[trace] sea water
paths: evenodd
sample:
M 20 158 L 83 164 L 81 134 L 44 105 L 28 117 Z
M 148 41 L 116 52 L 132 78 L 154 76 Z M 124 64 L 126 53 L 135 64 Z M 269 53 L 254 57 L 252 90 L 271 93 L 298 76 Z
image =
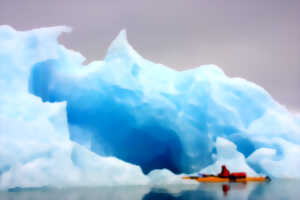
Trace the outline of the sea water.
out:
M 159 186 L 152 187 L 148 186 L 129 186 L 107 187 L 91 187 L 69 188 L 50 188 L 46 187 L 40 188 L 16 188 L 0 192 L 0 200 L 57 200 L 61 199 L 68 200 L 98 200 L 102 199 L 117 200 L 161 200 L 165 199 L 170 200 L 189 200 L 208 199 L 212 200 L 217 199 L 225 199 L 230 200 L 234 199 L 238 200 L 247 199 L 282 199 L 286 200 L 299 199 L 300 195 L 300 180 L 277 179 L 267 183 L 214 183 L 192 184 L 179 185 Z

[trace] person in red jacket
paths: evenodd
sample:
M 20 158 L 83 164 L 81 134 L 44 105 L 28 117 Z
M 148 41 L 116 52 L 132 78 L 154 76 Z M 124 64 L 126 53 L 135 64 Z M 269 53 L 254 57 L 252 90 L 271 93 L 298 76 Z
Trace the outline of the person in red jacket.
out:
M 226 167 L 225 165 L 222 165 L 222 170 L 220 174 L 218 174 L 218 177 L 224 178 L 228 178 L 230 176 L 230 172 Z

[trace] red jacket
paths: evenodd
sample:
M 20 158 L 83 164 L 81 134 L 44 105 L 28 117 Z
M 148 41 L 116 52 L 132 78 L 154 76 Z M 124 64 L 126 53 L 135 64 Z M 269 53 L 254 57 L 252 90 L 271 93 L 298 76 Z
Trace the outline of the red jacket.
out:
M 220 174 L 217 175 L 220 177 L 225 178 L 229 177 L 230 173 L 230 172 L 226 167 L 225 165 L 222 165 L 222 170 Z

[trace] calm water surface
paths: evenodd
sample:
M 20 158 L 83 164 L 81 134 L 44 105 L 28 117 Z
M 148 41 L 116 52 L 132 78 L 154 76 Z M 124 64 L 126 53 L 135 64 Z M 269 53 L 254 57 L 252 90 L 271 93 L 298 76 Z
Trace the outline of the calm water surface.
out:
M 238 200 L 247 199 L 281 199 L 288 200 L 293 199 L 297 200 L 300 199 L 300 180 L 274 180 L 269 183 L 249 183 L 245 184 L 241 183 L 217 184 L 182 185 L 160 187 L 133 186 L 115 187 L 104 187 L 82 188 L 54 189 L 50 188 L 28 189 L 16 189 L 8 191 L 0 191 L 0 200 L 58 200 L 62 199 L 67 200 L 99 200 L 103 199 L 112 200 L 164 200 L 162 199 L 171 200 L 189 200 L 208 199 L 212 200 L 219 199 L 225 199 L 229 200 L 234 199 Z

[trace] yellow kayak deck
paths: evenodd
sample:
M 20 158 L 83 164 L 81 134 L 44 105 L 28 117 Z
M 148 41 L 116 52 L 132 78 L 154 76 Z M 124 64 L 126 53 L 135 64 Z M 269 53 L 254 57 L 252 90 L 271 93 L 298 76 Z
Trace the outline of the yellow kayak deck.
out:
M 266 182 L 270 181 L 270 178 L 268 177 L 255 177 L 237 178 L 233 179 L 229 178 L 223 178 L 215 176 L 206 177 L 202 177 L 186 176 L 187 177 L 182 177 L 183 179 L 190 180 L 194 180 L 200 182 L 212 183 L 227 182 Z

